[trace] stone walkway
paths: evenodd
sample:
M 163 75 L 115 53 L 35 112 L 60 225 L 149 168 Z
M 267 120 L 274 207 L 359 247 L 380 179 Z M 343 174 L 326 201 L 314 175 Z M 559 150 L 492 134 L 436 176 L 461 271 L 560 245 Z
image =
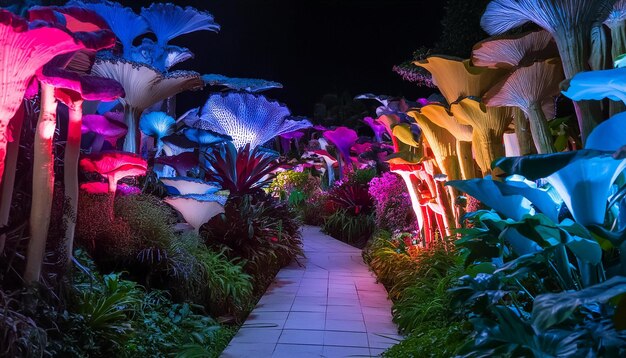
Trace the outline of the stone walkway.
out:
M 222 355 L 223 358 L 240 357 L 283 357 L 294 358 L 317 357 L 337 358 L 348 357 L 371 357 L 380 355 L 385 349 L 398 342 L 402 337 L 397 334 L 397 329 L 391 319 L 391 303 L 383 286 L 378 283 L 361 258 L 361 251 L 321 233 L 318 227 L 304 226 L 303 231 L 304 248 L 307 258 L 299 261 L 304 267 L 294 263 L 280 271 L 274 281 Z

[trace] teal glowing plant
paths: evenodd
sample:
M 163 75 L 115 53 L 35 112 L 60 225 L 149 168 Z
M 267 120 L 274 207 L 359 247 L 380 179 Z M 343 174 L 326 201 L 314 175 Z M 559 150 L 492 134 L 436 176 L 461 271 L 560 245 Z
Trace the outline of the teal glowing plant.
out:
M 605 98 L 615 101 L 620 101 L 626 103 L 626 68 L 617 68 L 608 70 L 583 72 L 579 73 L 566 83 L 566 90 L 562 93 L 569 98 L 576 101 L 587 100 L 601 100 Z
M 192 128 L 208 130 L 231 137 L 236 148 L 242 148 L 248 143 L 252 149 L 265 143 L 279 135 L 311 127 L 311 123 L 307 120 L 295 121 L 290 119 L 290 112 L 287 107 L 277 102 L 269 100 L 265 96 L 245 93 L 230 92 L 232 93 L 211 95 L 201 110 L 189 111 L 182 119 L 185 124 Z
M 552 185 L 566 205 L 577 222 L 583 225 L 603 225 L 610 189 L 617 177 L 626 166 L 626 160 L 617 160 L 613 158 L 613 152 L 606 152 L 586 149 L 574 152 L 504 158 L 497 161 L 493 164 L 510 174 L 519 174 L 530 180 L 536 180 L 544 178 Z
M 139 122 L 139 127 L 143 133 L 147 136 L 153 137 L 156 141 L 156 152 L 158 156 L 163 146 L 162 138 L 170 135 L 174 133 L 176 121 L 170 116 L 163 112 L 151 112 L 142 116 Z

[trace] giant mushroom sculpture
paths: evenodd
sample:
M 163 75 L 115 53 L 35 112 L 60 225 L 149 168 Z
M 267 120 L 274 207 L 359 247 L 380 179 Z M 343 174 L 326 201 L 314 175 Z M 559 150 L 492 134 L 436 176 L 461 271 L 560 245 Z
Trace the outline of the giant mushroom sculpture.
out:
M 481 25 L 486 32 L 492 35 L 501 34 L 531 21 L 549 32 L 555 40 L 562 60 L 565 76 L 568 79 L 589 68 L 588 61 L 591 53 L 590 48 L 592 29 L 596 23 L 604 21 L 607 17 L 616 0 L 494 0 L 489 3 L 481 20 Z M 595 111 L 590 102 L 574 102 L 581 134 L 584 142 L 595 125 Z
M 156 36 L 156 43 L 150 44 L 157 50 L 154 51 L 151 65 L 162 71 L 166 70 L 174 64 L 172 57 L 180 57 L 182 53 L 184 58 L 189 58 L 187 54 L 188 50 L 169 45 L 170 40 L 182 35 L 202 30 L 215 32 L 219 31 L 220 27 L 214 20 L 214 16 L 207 12 L 198 10 L 188 6 L 184 8 L 171 3 L 152 3 L 149 7 L 141 9 L 141 16 L 148 24 L 150 29 Z M 144 39 L 144 47 L 153 41 L 149 39 Z
M 130 176 L 145 176 L 147 169 L 147 162 L 138 155 L 131 153 L 116 151 L 109 151 L 100 153 L 85 155 L 80 161 L 80 168 L 86 172 L 95 172 L 107 178 L 111 203 L 109 216 L 114 217 L 113 207 L 113 203 L 115 196 L 118 182 L 123 178 Z
M 165 198 L 165 202 L 181 213 L 186 222 L 190 224 L 195 230 L 196 234 L 198 232 L 201 226 L 215 216 L 224 212 L 224 206 L 228 197 L 212 194 L 197 195 L 191 194 L 192 195 L 173 196 Z
M 213 131 L 231 137 L 236 148 L 241 148 L 249 143 L 252 149 L 267 142 L 278 135 L 310 127 L 313 125 L 307 120 L 297 121 L 290 119 L 290 112 L 288 108 L 276 101 L 272 101 L 261 95 L 233 92 L 223 94 L 212 94 L 203 107 L 187 113 L 182 120 L 188 127 Z
M 129 60 L 132 59 L 133 41 L 138 37 L 149 32 L 149 26 L 145 19 L 134 12 L 131 8 L 123 6 L 116 2 L 106 0 L 97 2 L 87 2 L 72 0 L 66 5 L 88 9 L 95 12 L 105 20 L 122 44 L 123 57 Z
M 124 151 L 138 153 L 140 140 L 138 119 L 146 108 L 160 101 L 184 91 L 203 88 L 203 83 L 198 73 L 189 71 L 176 71 L 164 74 L 150 66 L 121 59 L 97 59 L 92 70 L 92 74 L 102 77 L 113 79 L 121 83 L 126 93 L 125 98 L 119 98 L 124 107 L 125 119 L 128 130 L 124 143 Z
M 517 69 L 485 94 L 485 102 L 488 106 L 503 107 L 518 107 L 528 116 L 532 136 L 538 153 L 543 154 L 556 152 L 553 139 L 548 125 L 548 121 L 554 113 L 554 99 L 560 92 L 559 86 L 563 78 L 562 65 L 558 59 L 545 60 L 547 61 L 536 62 L 529 66 L 521 67 Z

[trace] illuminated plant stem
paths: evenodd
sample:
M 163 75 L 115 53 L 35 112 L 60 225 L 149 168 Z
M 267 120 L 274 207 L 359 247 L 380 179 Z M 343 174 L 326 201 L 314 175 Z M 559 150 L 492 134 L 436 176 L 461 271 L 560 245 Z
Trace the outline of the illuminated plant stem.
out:
M 475 178 L 476 174 L 472 152 L 472 142 L 457 141 L 456 144 L 457 153 L 462 180 L 467 180 Z
M 513 112 L 515 129 L 515 133 L 517 137 L 520 149 L 520 155 L 528 155 L 534 152 L 533 148 L 534 146 L 533 139 L 530 128 L 530 124 L 528 119 L 525 113 L 518 107 L 513 107 Z
M 128 131 L 125 137 L 123 145 L 123 151 L 132 153 L 139 154 L 140 146 L 140 139 L 138 123 L 137 119 L 139 114 L 135 109 L 127 105 L 124 108 L 124 113 L 125 123 L 128 127 Z
M 34 144 L 32 205 L 30 219 L 30 238 L 27 252 L 24 279 L 28 284 L 39 280 L 45 249 L 50 220 L 54 186 L 54 173 L 53 142 L 56 126 L 56 115 L 57 103 L 54 96 L 54 86 L 41 82 L 41 108 L 36 130 Z
M 13 140 L 7 144 L 7 152 L 5 160 L 5 166 L 4 177 L 2 181 L 2 188 L 0 206 L 0 226 L 5 226 L 8 224 L 12 200 L 13 195 L 18 154 L 19 153 L 20 139 L 21 131 L 25 113 L 24 108 L 24 104 L 22 104 L 19 109 L 13 117 L 9 125 L 11 129 Z M 1 254 L 4 250 L 6 239 L 6 235 L 0 235 L 0 252 Z
M 67 139 L 65 150 L 64 165 L 64 194 L 67 199 L 67 203 L 68 207 L 64 210 L 63 221 L 65 228 L 64 246 L 65 246 L 68 264 L 71 263 L 73 252 L 73 245 L 77 214 L 79 189 L 78 178 L 78 169 L 80 153 L 82 118 L 82 100 L 73 103 L 69 108 L 69 119 Z
M 545 114 L 539 104 L 532 104 L 528 110 L 528 114 L 532 136 L 536 149 L 539 154 L 548 154 L 555 153 L 556 151 Z

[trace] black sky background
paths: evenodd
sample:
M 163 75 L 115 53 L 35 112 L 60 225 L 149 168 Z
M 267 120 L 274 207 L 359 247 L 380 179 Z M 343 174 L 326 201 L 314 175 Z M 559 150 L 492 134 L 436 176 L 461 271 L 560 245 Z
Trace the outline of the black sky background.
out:
M 310 116 L 316 103 L 327 93 L 348 93 L 352 96 L 368 92 L 379 94 L 402 95 L 410 99 L 429 94 L 432 90 L 419 89 L 413 84 L 403 81 L 391 68 L 409 58 L 413 50 L 421 46 L 432 46 L 439 36 L 444 1 L 439 0 L 205 0 L 175 1 L 180 7 L 188 5 L 211 12 L 222 28 L 218 34 L 204 31 L 182 36 L 172 41 L 173 44 L 188 47 L 196 54 L 196 58 L 182 63 L 173 69 L 187 69 L 205 73 L 217 73 L 233 77 L 261 78 L 281 82 L 285 88 L 268 91 L 266 95 L 287 104 L 294 114 Z M 204 104 L 209 91 L 187 93 L 178 96 L 178 112 Z M 126 0 L 121 2 L 138 10 L 152 2 Z

